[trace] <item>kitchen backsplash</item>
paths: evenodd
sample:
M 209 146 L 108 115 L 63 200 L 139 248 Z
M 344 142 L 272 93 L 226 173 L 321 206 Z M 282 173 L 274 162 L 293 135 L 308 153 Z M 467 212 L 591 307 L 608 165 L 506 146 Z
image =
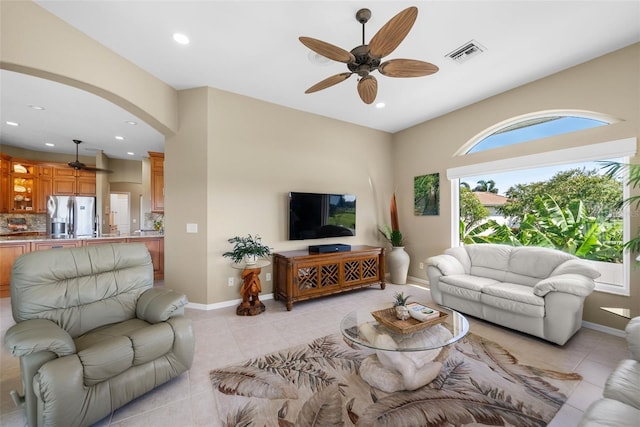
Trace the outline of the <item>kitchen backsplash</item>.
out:
M 24 218 L 28 228 L 24 231 L 41 232 L 46 232 L 46 224 L 47 214 L 4 214 L 0 213 L 0 234 L 4 234 L 13 232 L 13 230 L 10 230 L 8 226 L 8 219 L 13 218 Z

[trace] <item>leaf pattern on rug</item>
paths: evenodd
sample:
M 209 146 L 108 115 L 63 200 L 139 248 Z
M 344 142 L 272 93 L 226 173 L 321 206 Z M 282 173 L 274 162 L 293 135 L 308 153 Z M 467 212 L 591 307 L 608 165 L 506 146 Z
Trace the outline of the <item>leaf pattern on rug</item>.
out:
M 214 370 L 210 372 L 210 378 L 212 385 L 225 394 L 230 394 L 268 398 L 268 399 L 297 398 L 297 388 L 287 382 L 278 376 L 254 367 L 240 366 L 224 369 Z
M 339 340 L 332 336 L 327 336 L 316 339 L 306 346 L 290 351 L 284 351 L 271 354 L 250 360 L 243 365 L 247 367 L 253 367 L 279 376 L 299 387 L 308 386 L 314 393 L 336 382 L 336 378 L 328 374 L 326 370 L 327 366 L 333 369 L 349 371 L 358 371 L 363 355 L 359 352 L 343 348 Z
M 328 427 L 335 426 L 340 427 L 344 425 L 343 418 L 343 401 L 342 394 L 336 385 L 332 385 L 316 393 L 309 399 L 304 404 L 298 414 L 295 424 L 297 426 Z
M 548 423 L 534 415 L 529 415 L 522 412 L 522 407 L 512 404 L 506 400 L 496 400 L 480 394 L 468 394 L 445 390 L 436 390 L 428 387 L 424 387 L 413 392 L 398 392 L 391 394 L 368 407 L 364 414 L 360 416 L 356 426 L 387 426 L 391 427 L 404 426 L 412 426 L 437 427 L 447 425 L 460 425 L 472 423 L 477 423 L 494 426 L 512 425 L 522 427 L 533 427 L 544 426 Z
M 370 386 L 358 375 L 362 360 L 372 353 L 369 349 L 357 351 L 347 345 L 338 334 L 317 339 L 306 345 L 298 346 L 249 360 L 244 364 L 211 371 L 211 377 L 220 419 L 228 422 L 224 425 L 284 427 L 332 425 L 341 426 L 457 426 L 465 424 L 500 426 L 543 426 L 548 423 L 566 400 L 567 391 L 575 386 L 582 376 L 523 364 L 508 350 L 496 343 L 470 333 L 458 343 L 448 347 L 437 357 L 443 366 L 437 378 L 431 383 L 413 392 L 405 391 L 387 393 Z M 265 388 L 275 388 L 272 395 Z
M 496 343 L 485 339 L 479 336 L 470 334 L 467 338 L 467 342 L 473 341 L 472 348 L 476 358 L 484 362 L 500 375 L 507 380 L 521 384 L 526 387 L 528 393 L 538 398 L 542 399 L 555 406 L 560 407 L 566 399 L 565 395 L 558 392 L 558 388 L 546 381 L 540 376 L 547 376 L 555 379 L 570 380 L 579 380 L 582 378 L 579 374 L 571 373 L 566 373 L 538 368 L 534 368 L 528 365 L 520 364 L 517 358 L 511 354 L 508 350 Z M 463 353 L 470 357 L 474 357 L 472 354 Z M 464 352 L 457 344 L 458 350 Z

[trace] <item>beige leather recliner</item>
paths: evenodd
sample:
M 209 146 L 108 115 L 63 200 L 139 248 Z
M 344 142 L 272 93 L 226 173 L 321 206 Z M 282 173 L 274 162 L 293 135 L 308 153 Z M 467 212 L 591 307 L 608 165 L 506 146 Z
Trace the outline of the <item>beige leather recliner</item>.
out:
M 146 245 L 137 243 L 124 243 L 30 252 L 17 259 L 13 265 L 11 279 L 11 302 L 13 318 L 17 322 L 5 334 L 5 345 L 14 356 L 20 357 L 21 374 L 24 396 L 12 395 L 16 401 L 24 401 L 29 426 L 85 426 L 96 422 L 130 401 L 190 369 L 194 353 L 194 338 L 191 321 L 183 316 L 186 297 L 171 290 L 153 287 L 153 266 Z

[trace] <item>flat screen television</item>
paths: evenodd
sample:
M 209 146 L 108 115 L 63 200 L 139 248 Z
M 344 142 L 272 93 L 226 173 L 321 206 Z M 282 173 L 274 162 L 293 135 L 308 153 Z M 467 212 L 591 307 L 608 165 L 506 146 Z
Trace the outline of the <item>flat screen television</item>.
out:
M 355 236 L 356 228 L 356 196 L 348 194 L 332 194 L 289 192 L 289 240 L 295 240 L 316 239 L 332 237 Z

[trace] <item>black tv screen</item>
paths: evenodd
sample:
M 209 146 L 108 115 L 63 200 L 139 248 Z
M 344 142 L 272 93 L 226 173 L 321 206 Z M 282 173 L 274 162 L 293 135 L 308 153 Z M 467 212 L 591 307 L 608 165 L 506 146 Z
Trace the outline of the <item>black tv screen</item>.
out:
M 356 226 L 356 196 L 347 194 L 329 194 L 313 193 L 291 192 L 289 196 L 289 240 L 296 240 L 315 239 L 331 237 L 355 236 Z

